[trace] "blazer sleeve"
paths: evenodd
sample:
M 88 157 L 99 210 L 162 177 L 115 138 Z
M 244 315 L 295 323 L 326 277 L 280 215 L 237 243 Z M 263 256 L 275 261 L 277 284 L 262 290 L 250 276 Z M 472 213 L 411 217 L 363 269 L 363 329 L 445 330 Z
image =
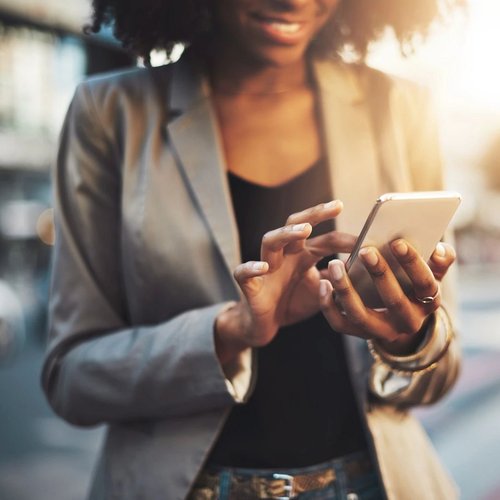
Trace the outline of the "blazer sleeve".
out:
M 93 100 L 91 90 L 85 82 L 79 86 L 68 112 L 62 132 L 55 176 L 56 216 L 56 242 L 54 251 L 49 323 L 49 344 L 42 374 L 42 384 L 52 408 L 66 420 L 76 425 L 90 425 L 106 422 L 164 418 L 173 415 L 183 415 L 222 408 L 243 400 L 249 390 L 251 353 L 246 351 L 237 362 L 224 373 L 215 354 L 213 331 L 214 320 L 227 303 L 212 304 L 182 313 L 160 324 L 132 326 L 128 319 L 120 258 L 121 182 L 120 153 L 109 129 L 100 122 L 98 109 Z
M 445 395 L 454 384 L 458 377 L 461 359 L 458 339 L 456 333 L 456 266 L 453 266 L 441 284 L 443 307 L 435 313 L 432 323 L 426 338 L 415 356 L 385 362 L 377 356 L 371 370 L 370 383 L 371 392 L 380 400 L 403 407 L 434 403 Z M 400 132 L 409 168 L 410 183 L 414 191 L 444 190 L 442 158 L 440 152 L 438 128 L 432 104 L 426 89 L 397 81 L 392 87 L 388 102 L 390 115 L 395 125 L 394 129 Z M 445 235 L 445 241 L 453 243 L 452 230 Z M 428 369 L 414 371 L 415 367 L 428 365 Z M 431 363 L 433 359 L 439 360 L 435 364 Z

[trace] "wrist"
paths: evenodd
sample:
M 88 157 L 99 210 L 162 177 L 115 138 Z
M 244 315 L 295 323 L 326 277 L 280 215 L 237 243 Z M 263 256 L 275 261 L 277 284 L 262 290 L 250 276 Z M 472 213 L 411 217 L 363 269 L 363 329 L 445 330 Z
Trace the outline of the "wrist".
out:
M 449 316 L 442 306 L 432 314 L 433 321 L 429 324 L 424 338 L 415 353 L 400 355 L 390 353 L 382 347 L 380 343 L 372 340 L 368 340 L 368 347 L 373 357 L 377 363 L 381 363 L 391 367 L 391 369 L 405 373 L 410 373 L 428 371 L 434 369 L 438 363 L 446 354 L 454 336 L 453 328 Z
M 400 335 L 395 341 L 387 341 L 379 340 L 375 342 L 387 353 L 396 356 L 407 356 L 416 353 L 422 345 L 428 334 L 434 327 L 435 321 L 434 315 L 430 315 L 424 322 L 420 330 L 413 334 L 407 335 Z
M 251 321 L 251 317 L 247 307 L 241 301 L 231 303 L 224 310 L 220 312 L 215 321 L 214 328 L 214 332 L 215 348 L 217 356 L 222 365 L 230 363 L 236 359 L 243 351 L 251 347 L 249 343 L 245 342 L 246 334 L 250 327 Z

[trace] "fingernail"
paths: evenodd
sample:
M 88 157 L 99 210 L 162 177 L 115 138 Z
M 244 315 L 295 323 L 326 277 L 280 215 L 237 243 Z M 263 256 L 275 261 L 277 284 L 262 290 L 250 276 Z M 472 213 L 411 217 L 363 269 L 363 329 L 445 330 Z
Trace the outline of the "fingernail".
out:
M 444 257 L 446 254 L 446 250 L 445 246 L 441 243 L 438 243 L 436 246 L 434 253 L 436 256 L 440 257 Z
M 294 231 L 301 231 L 305 230 L 308 225 L 307 223 L 302 223 L 304 224 L 296 224 L 291 227 L 291 230 Z
M 408 250 L 408 246 L 404 241 L 400 240 L 398 240 L 393 244 L 393 248 L 398 255 L 403 256 L 407 254 Z
M 329 209 L 341 207 L 343 206 L 343 203 L 339 200 L 334 200 L 330 202 L 324 204 L 324 209 Z
M 368 247 L 366 248 L 361 249 L 359 253 L 363 259 L 367 264 L 371 266 L 375 266 L 378 262 L 379 260 L 377 254 L 373 248 Z
M 326 281 L 321 279 L 319 288 L 320 296 L 325 297 L 328 293 L 328 285 Z
M 339 261 L 332 261 L 330 264 L 332 276 L 335 281 L 338 281 L 342 279 L 344 275 L 344 269 L 343 264 Z
M 253 270 L 258 271 L 264 270 L 266 268 L 267 264 L 266 262 L 254 262 L 252 265 Z

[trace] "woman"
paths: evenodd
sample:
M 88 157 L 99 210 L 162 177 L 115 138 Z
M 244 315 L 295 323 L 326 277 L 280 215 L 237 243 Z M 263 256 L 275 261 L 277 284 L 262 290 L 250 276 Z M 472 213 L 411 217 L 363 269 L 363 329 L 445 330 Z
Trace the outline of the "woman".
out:
M 392 25 L 403 42 L 429 25 L 437 9 L 435 1 L 416 1 L 410 17 L 398 2 L 311 0 L 219 0 L 215 2 L 120 2 L 94 0 L 94 31 L 112 20 L 118 38 L 145 58 L 154 47 L 170 48 L 176 40 L 190 45 L 178 63 L 105 76 L 79 86 L 63 129 L 56 179 L 58 228 L 51 302 L 51 338 L 43 375 L 45 391 L 57 414 L 77 425 L 109 424 L 90 498 L 316 498 L 453 498 L 456 492 L 437 462 L 419 428 L 405 410 L 411 405 L 432 403 L 446 393 L 456 378 L 459 356 L 438 285 L 455 258 L 451 246 L 439 243 L 428 265 L 402 239 L 393 243 L 393 251 L 413 281 L 414 295 L 405 297 L 382 257 L 371 247 L 361 255 L 388 307 L 383 313 L 365 309 L 348 279 L 338 253 L 349 252 L 373 201 L 383 192 L 440 189 L 441 177 L 435 134 L 422 91 L 392 81 L 365 66 L 343 64 L 334 52 L 348 45 L 362 57 L 369 41 L 387 25 Z M 424 305 L 418 298 L 433 297 Z

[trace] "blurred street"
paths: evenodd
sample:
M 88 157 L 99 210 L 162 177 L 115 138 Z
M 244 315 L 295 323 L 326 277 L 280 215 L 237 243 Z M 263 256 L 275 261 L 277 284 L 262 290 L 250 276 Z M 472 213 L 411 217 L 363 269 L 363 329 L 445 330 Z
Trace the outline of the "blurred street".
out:
M 28 345 L 18 358 L 6 366 L 0 366 L 0 391 L 2 398 L 0 413 L 0 496 L 1 500 L 79 500 L 84 498 L 96 451 L 99 445 L 102 430 L 98 429 L 86 430 L 71 426 L 55 416 L 47 404 L 42 393 L 39 380 L 42 361 L 42 348 L 38 345 Z
M 433 407 L 418 412 L 441 458 L 459 485 L 462 493 L 462 498 L 466 500 L 500 500 L 500 424 L 500 265 L 484 267 L 471 266 L 461 269 L 459 292 L 461 306 L 460 311 L 460 330 L 464 355 L 464 362 L 461 377 L 455 388 L 444 400 Z
M 465 357 L 462 377 L 450 395 L 434 407 L 416 412 L 424 423 L 442 459 L 457 481 L 462 491 L 462 498 L 466 500 L 489 500 L 500 499 L 500 477 L 498 465 L 500 458 L 500 335 L 498 328 L 500 320 L 500 266 L 496 268 L 463 268 L 460 277 L 462 338 Z M 70 426 L 54 416 L 43 398 L 39 385 L 42 351 L 41 345 L 29 344 L 14 361 L 0 368 L 0 390 L 2 394 L 2 404 L 0 408 L 0 499 L 5 500 L 80 500 L 84 497 L 91 473 L 94 459 L 102 436 L 102 429 L 80 429 Z

